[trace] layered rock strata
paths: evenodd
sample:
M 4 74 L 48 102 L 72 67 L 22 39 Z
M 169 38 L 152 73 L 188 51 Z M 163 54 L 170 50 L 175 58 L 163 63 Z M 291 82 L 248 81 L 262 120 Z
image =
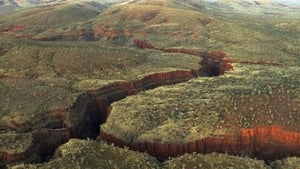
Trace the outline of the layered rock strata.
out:
M 121 147 L 130 147 L 132 150 L 149 153 L 151 155 L 163 160 L 169 157 L 174 157 L 189 153 L 197 152 L 206 154 L 214 152 L 231 154 L 232 155 L 245 156 L 267 160 L 281 159 L 290 156 L 300 156 L 299 145 L 300 147 L 300 133 L 284 130 L 282 126 L 269 126 L 267 127 L 259 127 L 247 129 L 242 129 L 235 134 L 221 135 L 211 136 L 206 138 L 185 143 L 157 143 L 153 142 L 133 143 L 127 143 L 102 130 L 100 132 L 101 139 L 111 142 Z

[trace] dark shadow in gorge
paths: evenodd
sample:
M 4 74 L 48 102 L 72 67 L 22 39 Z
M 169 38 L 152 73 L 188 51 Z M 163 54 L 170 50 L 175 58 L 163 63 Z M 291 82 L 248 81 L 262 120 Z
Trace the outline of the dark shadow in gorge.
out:
M 77 138 L 90 138 L 95 139 L 99 134 L 100 129 L 99 128 L 100 125 L 105 122 L 108 115 L 110 104 L 116 101 L 123 99 L 127 96 L 137 94 L 142 91 L 152 89 L 160 86 L 174 84 L 187 81 L 199 75 L 199 70 L 192 70 L 188 71 L 176 71 L 152 74 L 141 79 L 130 82 L 124 82 L 114 83 L 106 86 L 98 90 L 88 92 L 79 96 L 76 102 L 70 110 L 71 112 L 71 121 L 73 128 L 73 136 Z

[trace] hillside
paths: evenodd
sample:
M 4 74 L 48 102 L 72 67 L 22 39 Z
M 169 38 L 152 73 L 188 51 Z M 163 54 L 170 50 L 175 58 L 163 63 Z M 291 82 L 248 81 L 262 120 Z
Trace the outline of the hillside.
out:
M 38 6 L 54 6 L 63 4 L 78 3 L 90 3 L 96 5 L 94 6 L 98 6 L 97 4 L 111 3 L 113 1 L 107 0 L 93 0 L 95 1 L 87 0 L 79 0 L 75 1 L 67 0 L 1 0 L 0 3 L 0 16 L 15 12 L 26 8 L 30 8 Z
M 194 1 L 190 0 L 184 1 L 170 1 L 157 0 L 153 1 L 132 1 L 118 3 L 104 10 L 105 6 L 100 6 L 96 9 L 88 5 L 70 4 L 51 7 L 37 7 L 30 9 L 25 9 L 0 19 L 0 33 L 4 36 L 10 36 L 28 39 L 47 41 L 55 40 L 68 41 L 72 40 L 99 41 L 107 41 L 113 44 L 121 46 L 132 46 L 134 39 L 140 39 L 145 40 L 159 47 L 165 48 L 169 47 L 181 48 L 198 49 L 203 51 L 222 50 L 236 60 L 245 62 L 252 61 L 263 61 L 273 62 L 277 64 L 300 64 L 297 55 L 299 54 L 300 24 L 297 20 L 300 16 L 299 10 L 277 4 L 263 3 L 259 5 L 253 2 L 244 1 L 240 2 L 232 1 L 229 3 L 225 1 L 216 2 Z

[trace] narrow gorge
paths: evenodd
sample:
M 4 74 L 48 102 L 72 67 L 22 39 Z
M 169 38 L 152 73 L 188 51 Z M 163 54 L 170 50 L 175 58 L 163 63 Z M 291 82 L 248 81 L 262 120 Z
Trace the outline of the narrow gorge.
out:
M 180 70 L 168 72 L 155 73 L 148 75 L 143 78 L 128 82 L 116 82 L 105 86 L 97 90 L 88 91 L 78 96 L 77 100 L 72 106 L 61 111 L 70 113 L 62 113 L 58 115 L 60 120 L 60 127 L 45 129 L 41 129 L 20 136 L 29 140 L 29 142 L 21 152 L 15 152 L 5 151 L 0 152 L 0 159 L 6 164 L 22 161 L 27 162 L 41 162 L 49 160 L 56 149 L 58 147 L 72 138 L 91 139 L 100 139 L 121 147 L 126 146 L 135 151 L 146 152 L 162 161 L 170 157 L 174 157 L 188 153 L 196 152 L 201 153 L 209 153 L 213 152 L 226 153 L 233 155 L 246 156 L 262 159 L 268 161 L 285 158 L 291 156 L 300 156 L 300 133 L 287 130 L 282 126 L 259 126 L 252 128 L 239 129 L 235 134 L 223 135 L 213 135 L 206 138 L 189 142 L 177 144 L 173 143 L 149 142 L 144 142 L 131 144 L 124 141 L 109 133 L 106 133 L 100 129 L 100 125 L 106 122 L 111 110 L 112 103 L 123 99 L 128 96 L 137 94 L 142 91 L 156 88 L 161 86 L 175 84 L 188 81 L 193 78 L 204 76 L 217 76 L 222 75 L 233 68 L 230 61 L 223 52 L 214 52 L 206 53 L 184 49 L 159 49 L 143 41 L 135 40 L 134 43 L 137 47 L 159 50 L 163 52 L 182 53 L 201 56 L 200 63 L 200 70 Z M 31 161 L 34 156 L 38 156 L 38 160 Z

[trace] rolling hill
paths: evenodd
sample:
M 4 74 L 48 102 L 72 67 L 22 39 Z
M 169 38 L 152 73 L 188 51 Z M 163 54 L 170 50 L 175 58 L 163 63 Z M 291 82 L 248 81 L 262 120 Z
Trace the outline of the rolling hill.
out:
M 107 4 L 112 2 L 113 1 L 105 0 L 93 0 L 95 1 L 89 0 L 79 0 L 75 1 L 67 0 L 1 0 L 0 3 L 0 16 L 15 12 L 26 8 L 30 8 L 38 6 L 55 6 L 64 4 L 77 3 L 89 3 L 95 7 L 97 8 L 101 4 Z
M 123 1 L 106 8 L 106 5 L 97 3 L 97 5 L 86 2 L 66 4 L 48 7 L 36 7 L 28 9 L 24 9 L 4 17 L 0 18 L 0 33 L 3 36 L 8 36 L 45 41 L 57 40 L 66 41 L 74 40 L 99 41 L 107 41 L 113 44 L 123 46 L 133 46 L 134 39 L 140 39 L 148 41 L 160 47 L 169 47 L 199 49 L 204 51 L 219 50 L 223 50 L 236 60 L 243 61 L 254 61 L 254 55 L 256 60 L 261 61 L 259 58 L 272 62 L 287 64 L 299 64 L 297 57 L 299 53 L 300 23 L 296 21 L 300 16 L 299 10 L 273 3 L 256 3 L 252 1 L 218 1 L 214 2 L 186 0 L 187 1 L 176 1 L 154 0 L 152 1 Z

